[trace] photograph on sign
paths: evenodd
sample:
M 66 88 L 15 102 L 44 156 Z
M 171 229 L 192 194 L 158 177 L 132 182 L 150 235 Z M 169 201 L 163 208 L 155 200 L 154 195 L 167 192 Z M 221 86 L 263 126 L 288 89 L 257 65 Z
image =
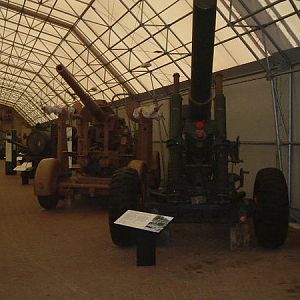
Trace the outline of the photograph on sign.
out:
M 156 215 L 145 227 L 145 231 L 146 230 L 159 233 L 162 229 L 164 229 L 173 218 L 171 217 L 164 216 L 160 215 Z

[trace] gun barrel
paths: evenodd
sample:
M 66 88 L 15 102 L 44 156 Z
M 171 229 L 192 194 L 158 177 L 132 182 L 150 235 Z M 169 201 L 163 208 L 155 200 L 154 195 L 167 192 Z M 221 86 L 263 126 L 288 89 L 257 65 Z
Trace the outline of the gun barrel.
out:
M 190 111 L 190 115 L 191 119 L 200 119 L 207 120 L 211 118 L 211 95 L 212 73 L 214 49 L 215 26 L 216 20 L 216 9 L 217 7 L 216 0 L 194 0 L 193 9 L 193 23 L 192 46 L 192 67 L 191 74 Z
M 21 143 L 14 141 L 10 138 L 5 138 L 4 140 L 19 147 L 20 148 L 27 150 L 28 148 Z
M 63 78 L 72 89 L 82 102 L 88 110 L 97 120 L 102 121 L 106 116 L 105 112 L 96 104 L 90 96 L 86 93 L 75 79 L 73 75 L 69 72 L 65 66 L 61 64 L 58 64 L 56 68 L 57 71 Z

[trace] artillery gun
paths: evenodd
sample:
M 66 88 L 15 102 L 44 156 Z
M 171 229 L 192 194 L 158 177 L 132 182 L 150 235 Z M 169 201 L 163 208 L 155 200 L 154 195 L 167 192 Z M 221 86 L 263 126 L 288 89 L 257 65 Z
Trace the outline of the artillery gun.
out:
M 248 234 L 245 229 L 249 218 L 253 218 L 257 240 L 260 245 L 267 248 L 277 248 L 283 244 L 287 235 L 289 212 L 289 205 L 287 187 L 284 176 L 280 170 L 275 168 L 266 168 L 259 171 L 256 177 L 254 188 L 253 198 L 246 197 L 246 193 L 242 190 L 245 172 L 241 169 L 238 175 L 230 171 L 229 164 L 240 164 L 239 151 L 239 139 L 232 141 L 227 140 L 226 119 L 226 100 L 223 93 L 222 74 L 215 75 L 215 94 L 214 101 L 211 91 L 214 42 L 216 15 L 216 0 L 194 0 L 191 86 L 188 106 L 183 106 L 181 96 L 179 92 L 179 74 L 174 74 L 174 94 L 170 102 L 170 139 L 168 143 L 170 156 L 167 188 L 151 190 L 147 184 L 147 175 L 146 162 L 142 172 L 135 166 L 139 163 L 131 164 L 126 168 L 118 171 L 113 178 L 112 183 L 113 193 L 110 206 L 110 219 L 109 223 L 112 240 L 116 245 L 123 246 L 130 245 L 135 242 L 135 235 L 133 231 L 127 228 L 114 224 L 114 221 L 128 209 L 136 209 L 150 212 L 154 209 L 162 214 L 174 216 L 178 222 L 222 223 L 231 225 L 231 243 L 232 247 L 247 245 Z M 214 120 L 211 112 L 212 102 L 214 102 Z M 126 181 L 126 188 L 121 183 Z
M 56 153 L 56 140 L 57 128 L 55 123 L 48 125 L 44 126 L 40 124 L 35 126 L 27 137 L 26 140 L 26 146 L 22 150 L 23 154 L 23 158 L 22 162 L 32 162 L 32 166 L 31 177 L 34 177 L 36 169 L 40 161 L 45 158 L 50 157 L 54 157 Z
M 26 143 L 24 144 L 20 142 L 15 141 L 11 139 L 6 139 L 6 141 L 13 144 L 17 147 L 17 151 L 18 155 L 22 157 L 21 163 L 31 163 L 30 171 L 21 171 L 22 184 L 28 184 L 29 177 L 34 178 L 35 172 L 38 165 L 41 160 L 48 157 L 54 157 L 56 152 L 56 125 L 55 123 L 48 125 L 37 124 L 32 130 L 26 137 Z
M 34 186 L 35 193 L 41 206 L 46 209 L 52 209 L 56 207 L 59 199 L 66 196 L 70 197 L 75 193 L 92 197 L 101 197 L 109 194 L 110 188 L 111 177 L 114 171 L 119 168 L 128 164 L 128 162 L 134 158 L 134 150 L 131 135 L 125 123 L 125 120 L 120 118 L 115 114 L 106 101 L 102 100 L 94 101 L 81 87 L 70 72 L 62 65 L 57 65 L 56 70 L 63 78 L 83 103 L 84 107 L 79 106 L 75 113 L 71 113 L 66 109 L 61 109 L 57 121 L 57 153 L 56 158 L 43 159 L 39 164 L 36 171 Z M 77 129 L 77 151 L 68 151 L 67 144 L 66 127 L 72 125 Z M 72 176 L 70 176 L 70 172 L 68 164 L 69 156 L 76 160 L 76 164 L 72 165 Z
M 40 162 L 37 169 L 34 184 L 35 193 L 41 206 L 46 209 L 52 209 L 56 207 L 59 199 L 66 196 L 70 197 L 75 194 L 86 195 L 92 197 L 98 197 L 110 195 L 110 186 L 113 173 L 117 170 L 127 165 L 131 160 L 133 163 L 137 153 L 142 153 L 144 148 L 144 140 L 140 139 L 141 144 L 134 144 L 131 133 L 126 125 L 125 120 L 117 116 L 105 100 L 94 101 L 81 87 L 70 72 L 63 65 L 59 65 L 55 68 L 80 99 L 84 106 L 77 105 L 77 111 L 74 112 L 67 109 L 55 109 L 58 113 L 57 126 L 57 153 L 56 158 L 45 159 Z M 73 125 L 76 129 L 76 144 L 75 151 L 67 151 L 67 144 L 66 127 Z M 152 157 L 147 160 L 150 174 L 154 175 L 150 178 L 153 178 L 151 186 L 159 181 L 159 177 L 157 163 L 152 163 Z M 150 140 L 147 145 L 152 143 L 152 119 L 140 123 L 146 124 L 140 127 L 144 134 L 149 131 L 148 136 Z M 70 157 L 77 163 L 72 166 L 72 177 L 69 170 L 68 163 Z M 151 155 L 149 151 L 145 151 Z

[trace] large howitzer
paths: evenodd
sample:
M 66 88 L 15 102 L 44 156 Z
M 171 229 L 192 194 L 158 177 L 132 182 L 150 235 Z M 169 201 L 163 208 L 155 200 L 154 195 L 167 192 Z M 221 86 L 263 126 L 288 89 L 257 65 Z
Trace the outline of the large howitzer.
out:
M 62 65 L 58 65 L 56 69 L 57 71 L 69 85 L 84 105 L 84 107 L 77 106 L 77 111 L 71 113 L 70 110 L 62 109 L 59 114 L 57 122 L 58 129 L 57 138 L 57 153 L 56 158 L 42 160 L 38 166 L 35 179 L 35 192 L 41 206 L 47 209 L 54 208 L 57 204 L 59 198 L 66 195 L 71 196 L 75 193 L 83 194 L 94 197 L 110 194 L 109 193 L 111 178 L 114 171 L 119 168 L 126 165 L 134 156 L 133 144 L 130 133 L 125 123 L 125 120 L 118 117 L 109 106 L 107 102 L 103 100 L 94 101 L 81 87 L 70 72 Z M 66 127 L 72 124 L 76 129 L 76 144 L 75 151 L 68 151 L 67 144 Z M 71 166 L 73 176 L 70 176 L 69 156 L 77 163 Z
M 140 205 L 134 201 L 128 202 L 127 209 L 137 209 L 149 211 L 154 209 L 163 214 L 171 214 L 179 222 L 194 222 L 225 223 L 231 225 L 231 246 L 241 246 L 248 243 L 247 222 L 249 218 L 253 216 L 256 235 L 259 244 L 265 247 L 274 248 L 281 246 L 286 239 L 288 224 L 288 212 L 289 206 L 286 182 L 281 171 L 275 168 L 268 168 L 260 170 L 256 176 L 253 199 L 246 198 L 246 193 L 240 189 L 243 185 L 245 172 L 241 169 L 239 174 L 230 171 L 229 164 L 237 164 L 241 162 L 239 158 L 239 139 L 232 142 L 227 139 L 226 118 L 226 101 L 223 91 L 223 79 L 221 74 L 217 74 L 214 79 L 215 93 L 214 101 L 211 92 L 212 82 L 212 70 L 214 47 L 214 39 L 216 16 L 216 0 L 194 0 L 191 86 L 188 106 L 183 106 L 181 97 L 179 93 L 179 74 L 174 74 L 174 93 L 170 102 L 170 139 L 168 143 L 170 154 L 167 188 L 148 192 L 148 198 Z M 133 233 L 125 228 L 120 228 L 110 223 L 113 242 L 119 245 L 130 244 L 134 241 Z M 132 191 L 136 192 L 138 189 L 132 175 Z M 120 194 L 120 190 L 115 190 L 114 206 Z M 214 102 L 214 119 L 212 119 L 211 109 Z M 131 199 L 137 196 L 131 195 Z

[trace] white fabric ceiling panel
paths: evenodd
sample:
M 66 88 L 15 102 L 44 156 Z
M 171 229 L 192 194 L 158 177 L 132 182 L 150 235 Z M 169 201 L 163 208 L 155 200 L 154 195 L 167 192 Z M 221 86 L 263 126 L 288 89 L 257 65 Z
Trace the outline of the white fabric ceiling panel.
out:
M 193 0 L 16 0 L 0 1 L 0 101 L 14 108 L 32 124 L 54 117 L 45 116 L 41 108 L 44 104 L 64 106 L 73 104 L 77 98 L 56 71 L 56 66 L 62 62 L 74 75 L 84 89 L 91 94 L 94 99 L 105 99 L 109 101 L 122 97 L 118 94 L 136 94 L 146 92 L 171 84 L 173 80 L 173 73 L 179 72 L 182 80 L 189 80 L 191 65 L 192 10 Z M 264 58 L 277 52 L 284 62 L 288 63 L 283 51 L 300 46 L 300 1 L 292 0 L 218 0 L 218 6 L 215 45 L 214 72 Z

